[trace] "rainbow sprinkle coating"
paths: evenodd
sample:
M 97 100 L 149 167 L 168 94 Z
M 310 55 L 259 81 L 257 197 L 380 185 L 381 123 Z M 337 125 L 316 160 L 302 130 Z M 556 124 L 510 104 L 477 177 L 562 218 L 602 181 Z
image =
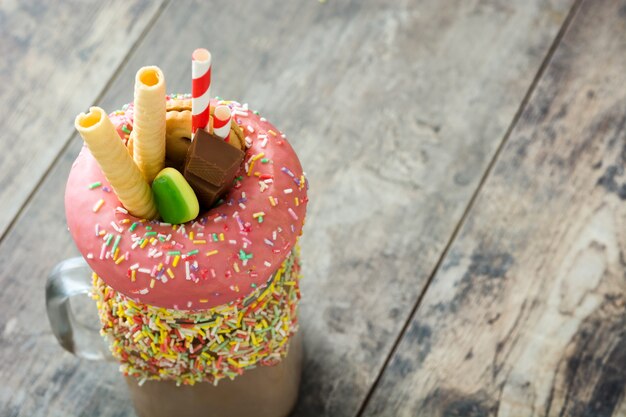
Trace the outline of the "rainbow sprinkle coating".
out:
M 192 385 L 198 382 L 208 381 L 216 385 L 220 379 L 227 377 L 231 379 L 258 365 L 271 366 L 276 364 L 287 354 L 290 337 L 298 331 L 297 308 L 300 297 L 299 284 L 300 274 L 299 254 L 296 248 L 285 260 L 267 285 L 260 286 L 251 294 L 232 303 L 201 311 L 172 310 L 140 303 L 132 300 L 108 286 L 95 273 L 93 277 L 94 288 L 93 297 L 96 301 L 102 326 L 101 333 L 109 340 L 111 352 L 120 362 L 120 369 L 124 374 L 137 378 L 140 384 L 148 380 L 174 380 L 178 384 Z

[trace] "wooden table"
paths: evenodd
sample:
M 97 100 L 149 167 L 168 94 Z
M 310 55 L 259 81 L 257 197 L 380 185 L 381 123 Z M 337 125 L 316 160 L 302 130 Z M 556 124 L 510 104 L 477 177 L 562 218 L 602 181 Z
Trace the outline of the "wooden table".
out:
M 80 361 L 58 347 L 46 321 L 43 292 L 46 273 L 60 260 L 78 254 L 66 230 L 62 196 L 69 169 L 82 143 L 71 126 L 75 115 L 95 103 L 111 111 L 132 100 L 133 73 L 142 65 L 157 64 L 164 70 L 170 92 L 190 90 L 189 56 L 194 47 L 209 46 L 214 56 L 213 94 L 248 102 L 288 133 L 311 180 L 309 215 L 302 243 L 305 262 L 301 316 L 307 351 L 301 396 L 294 416 L 626 416 L 626 0 L 511 0 L 372 0 L 192 2 L 146 1 L 80 1 L 48 2 L 10 0 L 0 3 L 0 100 L 2 104 L 0 178 L 0 416 L 133 416 L 132 408 L 115 364 Z

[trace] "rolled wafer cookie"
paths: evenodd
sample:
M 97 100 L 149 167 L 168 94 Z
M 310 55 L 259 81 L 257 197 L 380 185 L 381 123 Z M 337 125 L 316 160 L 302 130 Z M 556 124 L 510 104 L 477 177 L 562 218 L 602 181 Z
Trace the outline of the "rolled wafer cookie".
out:
M 164 167 L 166 148 L 165 142 L 166 128 L 166 88 L 164 75 L 158 67 L 154 66 L 142 67 L 136 74 L 134 94 L 134 122 L 131 134 L 133 158 L 148 183 L 152 182 L 154 178 Z
M 129 154 L 107 114 L 100 107 L 91 107 L 88 114 L 82 113 L 75 118 L 75 127 L 83 139 L 102 170 L 105 176 L 110 183 L 123 206 L 133 215 L 141 218 L 152 219 L 157 216 L 157 210 L 150 187 L 137 166 Z

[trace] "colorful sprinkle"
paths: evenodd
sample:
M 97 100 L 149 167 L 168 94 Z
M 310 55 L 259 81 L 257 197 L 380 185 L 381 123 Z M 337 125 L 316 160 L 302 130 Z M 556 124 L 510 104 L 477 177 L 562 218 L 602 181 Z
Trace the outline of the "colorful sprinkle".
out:
M 256 161 L 257 160 L 263 157 L 264 157 L 265 154 L 262 152 L 260 153 L 255 155 L 251 157 L 248 163 L 247 175 L 250 176 L 252 172 L 253 167 Z
M 179 384 L 191 385 L 203 381 L 215 383 L 224 378 L 233 379 L 244 371 L 262 365 L 274 365 L 287 354 L 289 338 L 298 330 L 297 308 L 300 295 L 298 286 L 299 276 L 299 263 L 294 253 L 279 267 L 270 286 L 255 288 L 252 297 L 241 299 L 235 303 L 198 311 L 170 310 L 136 302 L 107 286 L 99 277 L 95 276 L 93 297 L 98 301 L 102 332 L 111 341 L 110 350 L 120 362 L 122 372 L 143 381 L 150 380 L 172 380 Z M 237 292 L 241 289 L 234 283 L 230 290 Z M 149 288 L 144 288 L 140 292 L 146 293 Z M 131 281 L 135 278 L 131 271 Z
M 112 252 L 114 252 L 118 249 L 118 245 L 119 245 L 121 239 L 121 235 L 117 235 L 115 239 L 115 241 L 113 245 Z
M 92 209 L 94 213 L 98 212 L 105 202 L 104 199 L 99 199 L 93 207 Z

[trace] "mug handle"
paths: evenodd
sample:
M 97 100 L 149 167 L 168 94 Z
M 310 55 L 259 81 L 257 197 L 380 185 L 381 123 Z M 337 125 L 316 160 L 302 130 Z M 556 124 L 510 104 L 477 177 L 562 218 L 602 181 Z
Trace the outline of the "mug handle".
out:
M 92 288 L 91 276 L 92 272 L 85 260 L 81 257 L 75 257 L 63 261 L 56 265 L 47 278 L 46 287 L 46 309 L 51 328 L 57 340 L 62 347 L 71 353 L 81 358 L 92 360 L 114 360 L 104 339 L 98 332 L 78 322 L 74 316 L 70 307 L 70 298 L 79 295 L 88 296 Z

